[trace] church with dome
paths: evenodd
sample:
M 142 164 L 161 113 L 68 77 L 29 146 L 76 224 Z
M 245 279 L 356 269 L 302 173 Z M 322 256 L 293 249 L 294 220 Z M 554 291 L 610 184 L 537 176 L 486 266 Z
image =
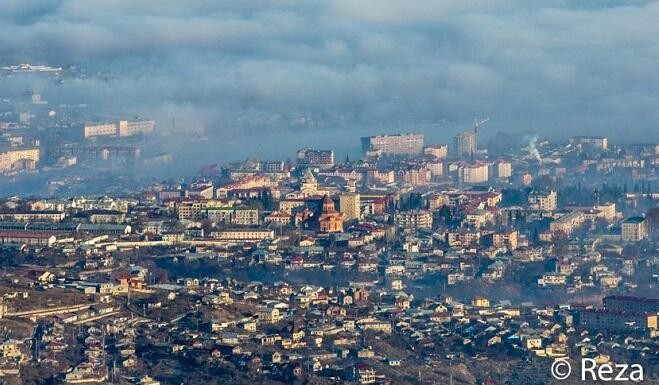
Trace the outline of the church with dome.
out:
M 318 216 L 318 222 L 321 232 L 328 233 L 343 232 L 343 226 L 344 214 L 336 210 L 334 201 L 327 195 L 325 195 L 322 201 L 322 204 L 320 212 Z

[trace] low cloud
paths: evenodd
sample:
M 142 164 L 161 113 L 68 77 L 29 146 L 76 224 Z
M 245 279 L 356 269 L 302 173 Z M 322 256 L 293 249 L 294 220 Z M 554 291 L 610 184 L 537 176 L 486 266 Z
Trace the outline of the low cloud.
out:
M 0 56 L 7 65 L 19 62 L 59 65 L 75 63 L 93 73 L 110 74 L 57 85 L 48 81 L 27 85 L 14 78 L 1 78 L 0 87 L 7 90 L 29 87 L 61 100 L 85 101 L 101 115 L 151 115 L 165 128 L 176 115 L 183 125 L 201 127 L 208 133 L 224 137 L 240 133 L 341 131 L 351 133 L 331 138 L 356 143 L 358 135 L 383 130 L 426 131 L 433 140 L 447 141 L 454 132 L 466 128 L 475 116 L 489 116 L 488 131 L 535 130 L 541 135 L 564 136 L 573 132 L 611 135 L 615 139 L 657 141 L 659 74 L 654 70 L 659 62 L 659 1 L 548 1 L 522 0 L 486 1 L 374 0 L 276 1 L 146 0 L 142 1 L 60 0 L 52 1 L 6 0 L 0 11 Z M 438 129 L 434 122 L 444 122 Z

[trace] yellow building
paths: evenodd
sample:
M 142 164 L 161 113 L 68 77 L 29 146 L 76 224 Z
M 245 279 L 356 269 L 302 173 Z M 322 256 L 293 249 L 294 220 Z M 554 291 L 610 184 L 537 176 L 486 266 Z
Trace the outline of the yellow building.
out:
M 534 191 L 528 196 L 528 203 L 530 204 L 530 208 L 549 211 L 556 210 L 557 206 L 557 194 L 554 190 L 545 193 Z
M 432 145 L 428 146 L 426 146 L 423 150 L 424 154 L 429 155 L 431 155 L 439 159 L 443 159 L 447 158 L 448 154 L 448 146 L 446 145 Z
M 0 212 L 0 220 L 8 221 L 25 222 L 60 222 L 67 216 L 64 212 L 52 210 L 45 210 L 43 211 L 26 211 L 4 212 Z
M 322 208 L 318 220 L 321 232 L 325 232 L 329 233 L 336 232 L 343 232 L 343 219 L 344 215 L 341 213 L 336 211 L 334 202 L 329 196 L 325 195 L 322 202 Z
M 40 152 L 38 148 L 33 148 L 31 149 L 19 149 L 0 152 L 0 172 L 7 172 L 24 169 L 34 169 L 39 161 L 40 159 Z
M 15 340 L 8 340 L 0 344 L 0 355 L 3 357 L 8 357 L 13 358 L 22 357 L 22 354 L 19 348 L 18 342 Z
M 84 138 L 91 138 L 105 136 L 117 136 L 117 127 L 115 123 L 101 123 L 99 124 L 86 124 L 84 127 Z
M 490 302 L 488 298 L 478 296 L 478 297 L 473 298 L 471 304 L 475 307 L 488 307 L 490 306 Z
M 212 201 L 208 200 L 191 200 L 185 201 L 179 203 L 177 207 L 178 216 L 179 220 L 185 219 L 190 220 L 197 220 L 202 219 L 205 214 L 205 210 L 210 207 L 214 207 Z
M 647 226 L 647 221 L 642 217 L 632 217 L 625 220 L 622 224 L 622 241 L 639 241 L 647 237 L 648 233 Z
M 586 218 L 584 213 L 580 211 L 576 211 L 568 213 L 562 216 L 556 220 L 550 223 L 550 231 L 553 233 L 559 232 L 559 231 L 569 235 L 579 227 L 585 222 Z
M 238 241 L 236 240 L 247 241 L 256 241 L 274 238 L 274 231 L 267 229 L 230 229 L 226 230 L 220 231 L 215 231 L 211 233 L 212 237 L 219 240 L 231 240 Z
M 343 213 L 346 219 L 360 219 L 360 195 L 356 193 L 347 193 L 339 195 L 339 204 L 340 212 Z
M 428 199 L 428 203 L 430 210 L 435 210 L 439 209 L 444 206 L 449 204 L 449 199 L 447 195 L 436 193 L 438 194 L 432 194 Z
M 597 210 L 601 211 L 602 213 L 603 218 L 607 220 L 607 221 L 611 221 L 615 219 L 616 215 L 616 207 L 615 203 L 611 202 L 610 202 L 599 205 L 596 205 L 594 208 Z
M 123 120 L 119 122 L 119 136 L 124 137 L 136 135 L 144 135 L 149 134 L 153 132 L 155 128 L 155 122 L 150 120 L 140 121 L 127 121 Z

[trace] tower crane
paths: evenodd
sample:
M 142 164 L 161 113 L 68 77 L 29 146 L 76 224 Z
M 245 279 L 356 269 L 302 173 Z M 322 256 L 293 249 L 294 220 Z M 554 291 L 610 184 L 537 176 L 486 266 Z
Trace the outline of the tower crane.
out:
M 486 118 L 478 119 L 480 118 L 476 118 L 473 120 L 473 124 L 472 126 L 475 134 L 478 134 L 478 128 L 490 120 L 490 118 Z

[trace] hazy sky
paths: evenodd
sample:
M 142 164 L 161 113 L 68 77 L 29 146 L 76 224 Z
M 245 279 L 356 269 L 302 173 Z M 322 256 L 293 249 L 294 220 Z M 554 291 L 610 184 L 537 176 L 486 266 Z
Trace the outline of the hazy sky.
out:
M 565 136 L 573 132 L 610 135 L 615 139 L 658 141 L 659 128 L 659 2 L 584 0 L 547 1 L 523 0 L 312 0 L 302 1 L 250 0 L 228 1 L 206 0 L 3 0 L 0 9 L 0 61 L 4 64 L 19 62 L 59 65 L 75 63 L 91 71 L 105 71 L 115 76 L 110 82 L 94 78 L 57 86 L 48 82 L 31 86 L 49 97 L 69 97 L 84 100 L 108 114 L 137 113 L 155 117 L 166 128 L 174 115 L 182 126 L 197 126 L 230 138 L 237 132 L 300 132 L 307 137 L 331 131 L 358 144 L 358 135 L 382 131 L 424 131 L 438 141 L 468 126 L 473 117 L 489 117 L 488 132 L 533 130 L 543 134 Z M 0 86 L 16 87 L 15 80 L 1 79 Z

